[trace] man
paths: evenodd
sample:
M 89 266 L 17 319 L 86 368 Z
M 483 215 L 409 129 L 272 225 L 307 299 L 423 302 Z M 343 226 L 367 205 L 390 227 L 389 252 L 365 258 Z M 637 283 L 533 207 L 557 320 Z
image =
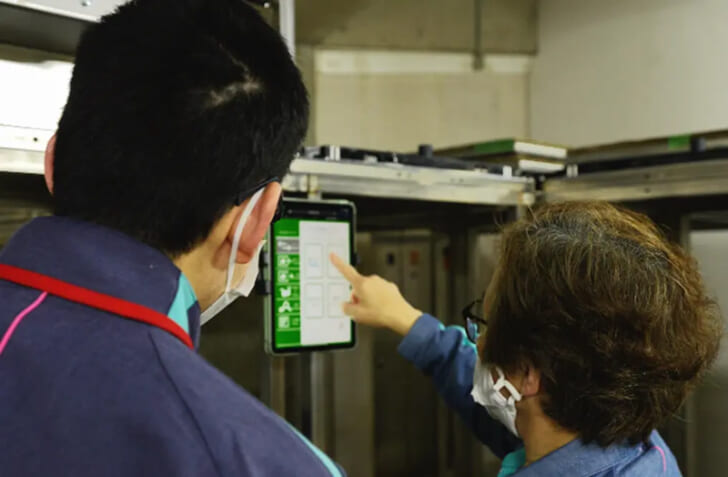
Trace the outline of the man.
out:
M 134 0 L 87 30 L 79 44 L 69 98 L 56 135 L 46 152 L 46 181 L 55 201 L 55 217 L 37 219 L 19 231 L 0 254 L 0 459 L 3 475 L 14 476 L 218 476 L 342 475 L 337 467 L 282 420 L 196 355 L 202 309 L 209 318 L 238 296 L 247 294 L 255 278 L 261 242 L 275 214 L 281 192 L 280 182 L 304 136 L 308 118 L 308 100 L 302 80 L 280 36 L 241 0 Z

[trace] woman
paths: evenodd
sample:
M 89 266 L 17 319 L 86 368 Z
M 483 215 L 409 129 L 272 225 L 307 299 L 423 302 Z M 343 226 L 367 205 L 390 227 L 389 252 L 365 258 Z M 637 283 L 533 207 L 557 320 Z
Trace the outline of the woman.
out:
M 363 325 L 387 327 L 404 336 L 398 351 L 433 379 L 444 398 L 461 415 L 481 441 L 504 461 L 499 476 L 557 476 L 564 477 L 627 476 L 644 477 L 681 475 L 674 458 L 655 428 L 676 411 L 716 356 L 722 331 L 721 318 L 714 303 L 707 297 L 694 260 L 679 247 L 667 241 L 652 222 L 644 216 L 601 202 L 547 205 L 507 227 L 503 232 L 500 262 L 482 303 L 483 318 L 468 313 L 468 331 L 458 327 L 445 328 L 440 322 L 412 307 L 401 295 L 396 286 L 377 277 L 362 277 L 357 271 L 334 257 L 333 261 L 354 287 L 351 302 L 343 305 L 347 314 Z M 475 324 L 487 323 L 487 331 L 479 333 Z

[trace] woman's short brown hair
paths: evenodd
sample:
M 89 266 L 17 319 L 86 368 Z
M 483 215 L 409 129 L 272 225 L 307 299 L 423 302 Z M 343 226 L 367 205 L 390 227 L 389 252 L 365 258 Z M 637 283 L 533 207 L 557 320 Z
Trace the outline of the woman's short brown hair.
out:
M 512 371 L 529 364 L 540 371 L 544 412 L 565 428 L 578 432 L 582 440 L 605 446 L 626 440 L 636 442 L 647 439 L 652 430 L 681 406 L 687 394 L 716 357 L 722 332 L 722 319 L 714 302 L 707 297 L 695 260 L 666 238 L 646 216 L 600 202 L 548 204 L 504 229 L 500 262 L 485 305 L 490 324 L 482 345 L 482 360 Z

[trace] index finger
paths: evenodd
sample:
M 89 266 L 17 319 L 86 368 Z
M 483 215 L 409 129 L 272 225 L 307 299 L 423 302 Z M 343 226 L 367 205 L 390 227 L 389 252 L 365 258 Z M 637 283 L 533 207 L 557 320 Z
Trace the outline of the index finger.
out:
M 353 266 L 346 262 L 337 255 L 332 253 L 330 256 L 330 260 L 335 267 L 344 277 L 349 283 L 353 285 L 358 282 L 361 278 L 361 276 L 357 270 Z

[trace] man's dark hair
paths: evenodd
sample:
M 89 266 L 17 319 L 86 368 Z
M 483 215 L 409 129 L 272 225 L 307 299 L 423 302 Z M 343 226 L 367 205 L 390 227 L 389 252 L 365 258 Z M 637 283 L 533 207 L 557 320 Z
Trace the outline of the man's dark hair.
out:
M 69 98 L 59 125 L 55 154 L 54 193 L 56 214 L 85 220 L 117 229 L 173 256 L 190 250 L 208 236 L 215 222 L 234 205 L 237 194 L 273 177 L 283 178 L 305 134 L 309 109 L 307 94 L 300 75 L 280 35 L 265 22 L 255 9 L 241 0 L 134 0 L 86 31 L 78 47 Z
M 563 427 L 577 432 L 583 441 L 608 446 L 615 443 L 647 441 L 651 432 L 675 412 L 715 358 L 722 334 L 722 319 L 715 303 L 707 296 L 694 259 L 676 244 L 670 243 L 647 217 L 601 202 L 549 204 L 504 229 L 501 260 L 485 302 L 490 324 L 480 349 L 484 361 L 515 372 L 530 364 L 540 372 L 543 412 Z

